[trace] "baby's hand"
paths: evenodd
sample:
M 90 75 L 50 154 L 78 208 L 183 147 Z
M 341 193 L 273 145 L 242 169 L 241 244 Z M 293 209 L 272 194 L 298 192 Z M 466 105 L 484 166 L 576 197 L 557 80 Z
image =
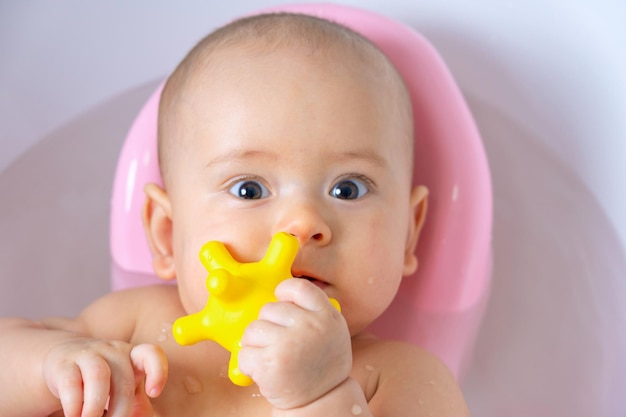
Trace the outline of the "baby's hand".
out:
M 107 417 L 122 417 L 152 415 L 149 397 L 157 397 L 161 392 L 167 379 L 167 360 L 164 353 L 160 347 L 146 344 L 134 346 L 124 342 L 81 338 L 66 341 L 53 347 L 45 357 L 43 368 L 45 380 L 51 393 L 60 400 L 65 417 L 102 417 L 108 401 Z
M 261 393 L 275 408 L 286 409 L 299 407 L 315 401 L 347 379 L 352 367 L 351 339 L 345 319 L 331 304 L 323 291 L 311 283 L 303 279 L 290 279 L 279 284 L 275 294 L 279 301 L 264 306 L 257 321 L 252 322 L 246 330 L 242 339 L 242 348 L 239 354 L 239 367 L 242 372 L 250 376 L 259 387 Z

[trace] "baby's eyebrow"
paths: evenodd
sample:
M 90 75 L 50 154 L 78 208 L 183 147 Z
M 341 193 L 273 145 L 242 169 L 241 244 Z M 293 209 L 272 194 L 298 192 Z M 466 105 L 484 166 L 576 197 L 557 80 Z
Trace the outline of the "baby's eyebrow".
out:
M 217 165 L 234 161 L 259 159 L 274 160 L 278 160 L 279 155 L 272 152 L 262 150 L 240 149 L 233 149 L 225 151 L 207 162 L 206 167 L 209 167 L 213 165 Z
M 210 167 L 214 165 L 218 165 L 235 161 L 242 161 L 260 159 L 272 162 L 279 162 L 280 158 L 280 154 L 270 151 L 254 149 L 230 149 L 216 156 L 206 163 L 205 167 Z M 389 167 L 388 161 L 378 153 L 372 150 L 366 149 L 352 151 L 329 151 L 325 152 L 325 159 L 341 163 L 357 160 L 361 160 L 379 168 L 385 168 Z
M 339 162 L 343 162 L 351 160 L 362 160 L 371 164 L 375 166 L 383 168 L 388 167 L 388 161 L 382 156 L 378 153 L 372 150 L 366 149 L 357 151 L 337 152 L 330 152 L 330 157 L 333 158 Z

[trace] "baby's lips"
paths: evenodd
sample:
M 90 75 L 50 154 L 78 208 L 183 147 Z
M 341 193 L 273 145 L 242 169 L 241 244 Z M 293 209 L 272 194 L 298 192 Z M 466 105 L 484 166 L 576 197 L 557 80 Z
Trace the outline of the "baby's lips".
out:
M 329 286 L 330 284 L 322 279 L 318 278 L 313 275 L 303 271 L 292 270 L 292 274 L 294 278 L 305 279 L 322 289 L 323 289 Z
M 318 287 L 323 290 L 330 285 L 324 281 L 323 281 L 315 279 L 309 281 L 311 282 Z
M 319 278 L 314 274 L 308 271 L 295 269 L 292 269 L 291 273 L 294 278 L 306 279 L 310 281 L 316 280 L 323 281 L 325 281 Z

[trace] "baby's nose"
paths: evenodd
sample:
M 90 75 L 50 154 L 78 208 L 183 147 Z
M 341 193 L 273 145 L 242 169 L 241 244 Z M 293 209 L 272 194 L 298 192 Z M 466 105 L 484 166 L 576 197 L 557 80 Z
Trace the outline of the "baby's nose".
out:
M 274 232 L 282 231 L 291 234 L 297 238 L 301 247 L 308 244 L 326 245 L 331 241 L 332 237 L 331 229 L 327 221 L 315 204 L 306 203 L 304 204 L 294 204 L 290 207 L 286 208 L 282 214 L 277 225 L 278 230 Z

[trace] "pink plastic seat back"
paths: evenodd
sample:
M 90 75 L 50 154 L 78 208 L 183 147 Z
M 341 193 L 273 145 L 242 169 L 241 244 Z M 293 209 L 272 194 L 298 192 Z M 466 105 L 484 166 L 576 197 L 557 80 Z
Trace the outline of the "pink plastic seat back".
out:
M 418 249 L 419 267 L 416 275 L 405 278 L 398 294 L 389 310 L 371 328 L 382 337 L 400 339 L 424 346 L 442 358 L 458 377 L 466 366 L 478 328 L 489 287 L 491 267 L 491 249 L 492 199 L 489 170 L 481 139 L 463 97 L 441 58 L 429 43 L 411 28 L 375 13 L 343 6 L 325 4 L 288 6 L 264 10 L 296 12 L 313 15 L 340 23 L 362 34 L 378 46 L 396 66 L 409 88 L 413 104 L 416 129 L 414 184 L 425 184 L 430 190 L 429 211 Z M 144 201 L 143 185 L 149 182 L 161 183 L 158 165 L 156 144 L 157 114 L 160 86 L 141 110 L 129 132 L 120 156 L 113 189 L 111 221 L 111 250 L 113 262 L 113 289 L 119 289 L 159 282 L 152 274 L 151 259 L 141 221 L 141 212 Z

